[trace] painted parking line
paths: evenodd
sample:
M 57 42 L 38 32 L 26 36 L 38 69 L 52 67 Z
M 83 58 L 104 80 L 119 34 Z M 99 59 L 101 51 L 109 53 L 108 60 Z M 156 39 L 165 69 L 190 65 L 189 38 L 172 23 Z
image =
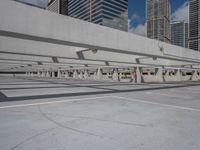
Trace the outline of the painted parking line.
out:
M 200 90 L 195 90 L 197 91 L 193 90 L 189 90 L 187 89 L 181 90 L 172 90 L 172 89 L 168 91 L 180 94 L 184 93 L 185 95 L 185 93 L 194 94 L 200 94 Z
M 200 92 L 200 88 L 198 87 L 194 89 L 195 88 L 190 88 L 188 87 L 184 89 L 197 92 Z
M 34 106 L 45 105 L 56 104 L 63 103 L 74 102 L 78 102 L 92 100 L 107 98 L 115 98 L 128 101 L 132 102 L 136 102 L 148 104 L 160 106 L 165 107 L 176 109 L 183 110 L 191 111 L 200 112 L 200 109 L 192 108 L 188 107 L 184 107 L 176 105 L 165 104 L 156 102 L 152 102 L 139 99 L 130 98 L 118 96 L 103 96 L 101 97 L 82 98 L 78 99 L 64 100 L 48 102 L 38 103 L 25 104 L 15 105 L 1 106 L 0 109 L 14 108 L 25 107 Z
M 98 97 L 84 98 L 76 99 L 66 100 L 62 100 L 49 102 L 37 103 L 23 104 L 15 105 L 1 106 L 0 109 L 13 108 L 25 107 L 32 106 L 45 105 L 56 104 L 61 103 L 76 102 L 91 100 L 106 98 L 112 98 L 115 96 L 101 96 L 103 97 Z
M 149 104 L 165 107 L 172 108 L 182 110 L 193 111 L 200 112 L 200 109 L 192 108 L 188 107 L 184 107 L 176 105 L 165 104 L 156 102 L 152 102 L 139 99 L 134 99 L 125 97 L 117 96 L 113 96 L 120 99 L 128 100 L 126 101 L 136 102 Z
M 41 96 L 49 94 L 55 94 L 72 93 L 85 92 L 85 90 L 69 90 L 65 88 L 62 88 L 58 89 L 58 88 L 53 89 L 53 88 L 49 90 L 50 89 L 44 88 L 42 89 L 37 89 L 29 90 L 31 89 L 19 90 L 2 90 L 3 93 L 7 95 L 8 98 L 16 97 L 17 99 L 17 97 L 32 96 Z
M 186 99 L 190 99 L 193 97 L 186 95 L 188 96 L 184 95 L 177 95 L 171 94 L 173 93 L 171 92 L 176 93 L 175 91 L 168 91 L 172 93 L 167 93 L 153 92 L 147 92 L 144 94 L 156 95 L 168 97 L 177 98 Z

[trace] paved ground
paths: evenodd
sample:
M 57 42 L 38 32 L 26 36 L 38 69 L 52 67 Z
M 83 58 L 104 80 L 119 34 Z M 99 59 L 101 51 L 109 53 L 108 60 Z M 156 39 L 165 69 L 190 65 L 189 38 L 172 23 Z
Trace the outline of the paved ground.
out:
M 200 150 L 200 83 L 164 84 L 149 84 L 135 85 L 128 83 L 109 83 L 89 81 L 77 81 L 62 79 L 16 78 L 0 77 L 0 150 Z

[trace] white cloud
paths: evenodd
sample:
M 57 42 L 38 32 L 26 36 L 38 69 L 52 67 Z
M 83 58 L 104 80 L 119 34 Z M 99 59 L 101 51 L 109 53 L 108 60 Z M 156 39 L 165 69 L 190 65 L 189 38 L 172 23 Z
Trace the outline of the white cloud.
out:
M 128 27 L 130 30 L 131 26 L 131 21 L 132 20 L 128 19 Z
M 131 19 L 131 21 L 137 21 L 141 20 L 141 18 L 136 11 L 132 16 Z
M 184 21 L 189 22 L 189 7 L 188 2 L 185 2 L 182 6 L 177 9 L 173 14 L 172 12 L 172 21 Z
M 130 27 L 129 25 L 129 32 L 132 33 L 143 36 L 145 36 L 146 38 L 147 34 L 147 23 L 143 23 L 145 24 L 139 24 L 139 25 L 135 27 Z
M 142 18 L 136 13 L 134 13 L 131 18 L 131 19 L 128 20 L 128 25 L 129 25 L 128 29 L 129 27 L 129 32 L 132 33 L 143 36 L 147 36 L 147 24 L 146 23 L 142 24 L 139 24 L 139 25 L 135 27 L 131 25 L 132 22 L 137 21 L 141 21 L 144 19 Z

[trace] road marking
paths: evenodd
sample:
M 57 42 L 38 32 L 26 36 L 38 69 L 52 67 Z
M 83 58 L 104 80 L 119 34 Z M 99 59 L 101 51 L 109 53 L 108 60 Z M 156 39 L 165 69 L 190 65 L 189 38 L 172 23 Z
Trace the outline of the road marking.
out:
M 112 96 L 120 99 L 123 99 L 129 101 L 143 103 L 155 105 L 166 107 L 178 109 L 182 110 L 186 110 L 200 112 L 200 109 L 191 108 L 189 107 L 185 107 L 174 105 L 160 103 L 147 101 L 138 99 L 133 99 L 125 97 L 117 96 Z
M 76 99 L 66 100 L 54 101 L 50 102 L 36 103 L 27 104 L 13 105 L 4 106 L 0 107 L 0 109 L 14 108 L 25 107 L 33 106 L 44 105 L 56 104 L 60 103 L 77 102 L 91 100 L 106 98 L 114 98 L 123 99 L 128 101 L 135 102 L 150 104 L 155 105 L 166 107 L 178 109 L 182 110 L 186 110 L 200 112 L 200 109 L 191 108 L 189 107 L 185 107 L 174 105 L 160 103 L 147 101 L 139 99 L 133 99 L 125 97 L 117 96 L 105 96 L 101 97 L 97 97 L 85 98 Z
M 200 88 L 198 86 L 196 89 L 187 87 L 186 89 L 185 87 L 185 89 L 193 91 L 195 91 L 199 92 L 200 90 Z M 184 89 L 183 88 L 183 90 L 184 90 Z
M 32 96 L 41 96 L 49 94 L 63 94 L 63 92 L 64 92 L 66 93 L 64 94 L 70 93 L 85 92 L 85 90 L 68 90 L 65 88 L 61 88 L 57 89 L 58 88 L 53 88 L 49 89 L 46 88 L 42 89 L 25 89 L 21 90 L 17 89 L 13 90 L 0 90 L 7 95 L 7 97 L 11 98 L 14 97 Z M 32 92 L 30 95 L 29 91 L 33 91 Z M 67 92 L 65 92 L 65 91 L 67 90 Z
M 189 96 L 185 96 L 187 95 L 183 96 L 171 94 L 173 93 L 171 92 L 176 93 L 176 91 L 170 91 L 168 91 L 172 93 L 170 93 L 166 94 L 168 93 L 153 92 L 146 92 L 146 94 L 152 94 L 150 95 L 154 94 L 152 95 L 157 95 L 169 97 L 178 98 L 187 99 L 191 99 L 191 97 Z
M 31 106 L 46 105 L 53 104 L 62 103 L 73 102 L 77 102 L 91 100 L 106 98 L 112 98 L 115 96 L 101 96 L 103 97 L 98 97 L 84 98 L 77 99 L 65 100 L 55 101 L 49 102 L 37 103 L 25 104 L 15 105 L 1 106 L 0 109 L 12 108 L 25 107 Z
M 170 90 L 170 92 L 179 93 L 177 94 L 184 93 L 195 94 L 199 94 L 199 92 L 200 90 L 197 91 L 196 89 L 196 91 L 192 90 L 187 90 L 183 89 L 185 90 L 181 90 L 177 91 L 179 90 L 173 91 L 175 90 Z

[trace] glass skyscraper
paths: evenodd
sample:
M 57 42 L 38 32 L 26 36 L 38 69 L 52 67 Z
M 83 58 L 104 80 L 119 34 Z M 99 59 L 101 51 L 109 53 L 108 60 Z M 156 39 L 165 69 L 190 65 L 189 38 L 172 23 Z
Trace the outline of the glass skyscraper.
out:
M 188 31 L 189 31 L 188 27 L 188 23 L 187 23 L 183 21 L 178 21 L 180 22 L 175 22 L 171 23 L 171 43 L 175 45 L 183 47 L 188 48 Z
M 189 48 L 195 50 L 200 51 L 200 4 L 199 0 L 189 0 Z
M 169 0 L 146 0 L 146 9 L 147 15 L 146 13 L 147 19 L 147 36 L 148 38 L 157 39 L 165 42 L 170 43 L 170 19 L 171 9 L 170 5 Z
M 47 10 L 57 13 L 65 15 L 68 15 L 68 0 L 49 0 L 49 1 L 48 5 Z
M 80 19 L 98 24 L 109 27 L 125 31 L 128 31 L 128 0 L 68 0 L 68 15 L 72 17 Z

